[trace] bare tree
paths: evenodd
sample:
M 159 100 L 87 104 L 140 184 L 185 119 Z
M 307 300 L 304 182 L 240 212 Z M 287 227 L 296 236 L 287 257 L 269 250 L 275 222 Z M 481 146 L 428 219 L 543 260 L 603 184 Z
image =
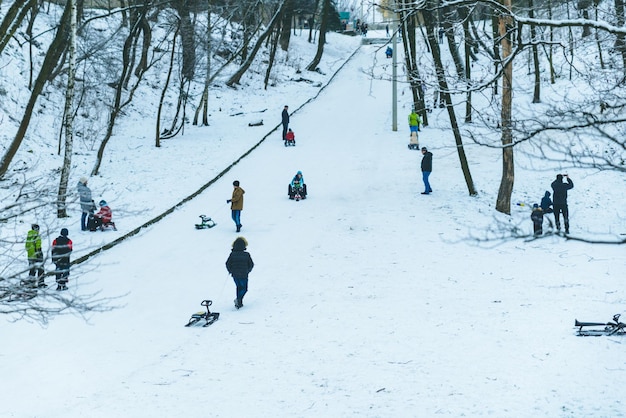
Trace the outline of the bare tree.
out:
M 510 215 L 511 196 L 514 182 L 514 163 L 511 110 L 512 104 L 512 87 L 513 69 L 512 62 L 509 58 L 512 54 L 512 35 L 513 27 L 510 15 L 503 15 L 500 18 L 500 35 L 502 47 L 502 56 L 504 63 L 504 68 L 502 80 L 502 98 L 501 121 L 502 136 L 501 140 L 502 146 L 503 170 L 499 191 L 496 204 L 496 210 Z M 511 0 L 502 0 L 505 7 L 511 11 Z
M 149 10 L 147 4 L 143 8 L 131 10 L 137 15 L 133 21 L 134 23 L 125 40 L 122 51 L 122 68 L 118 81 L 113 84 L 115 91 L 114 101 L 111 107 L 105 135 L 99 146 L 94 166 L 90 175 L 98 175 L 106 146 L 113 135 L 113 131 L 117 118 L 124 107 L 131 103 L 135 92 L 139 86 L 145 73 L 150 68 L 150 64 L 136 76 L 135 82 L 128 92 L 127 96 L 124 99 L 123 94 L 125 90 L 124 83 L 128 73 L 132 71 L 130 64 L 133 50 L 133 45 L 137 37 L 141 36 L 142 30 L 142 18 L 145 18 Z
M 65 150 L 59 185 L 57 201 L 57 217 L 62 218 L 67 217 L 66 203 L 68 184 L 72 158 L 74 126 L 73 127 L 74 113 L 73 107 L 75 78 L 76 54 L 76 24 L 77 20 L 76 7 L 76 0 L 67 0 L 71 3 L 70 24 L 70 36 L 69 51 L 68 76 L 64 114 L 65 144 Z
M 323 53 L 324 49 L 324 45 L 326 41 L 326 33 L 328 25 L 329 15 L 331 8 L 330 0 L 321 0 L 322 4 L 320 15 L 321 19 L 319 32 L 318 47 L 315 55 L 311 62 L 307 65 L 306 69 L 309 71 L 315 71 L 318 69 L 317 67 L 321 60 Z
M 424 8 L 422 12 L 427 33 L 427 39 L 430 45 L 431 52 L 434 62 L 438 85 L 439 90 L 443 95 L 451 126 L 456 142 L 457 151 L 461 165 L 462 170 L 470 196 L 473 196 L 477 194 L 473 181 L 467 160 L 460 131 L 450 93 L 442 61 L 439 47 L 435 33 L 435 24 L 436 20 L 429 8 Z
M 230 78 L 225 85 L 232 86 L 239 83 L 241 79 L 252 63 L 257 53 L 266 39 L 272 32 L 279 21 L 279 17 L 281 16 L 281 11 L 284 5 L 284 0 L 282 0 L 269 23 L 266 30 L 260 34 L 248 58 L 236 72 Z
M 65 46 L 69 32 L 71 2 L 67 2 L 65 9 L 55 36 L 47 52 L 43 63 L 34 85 L 17 132 L 13 140 L 0 161 L 0 179 L 4 177 L 27 132 L 36 102 L 59 59 Z

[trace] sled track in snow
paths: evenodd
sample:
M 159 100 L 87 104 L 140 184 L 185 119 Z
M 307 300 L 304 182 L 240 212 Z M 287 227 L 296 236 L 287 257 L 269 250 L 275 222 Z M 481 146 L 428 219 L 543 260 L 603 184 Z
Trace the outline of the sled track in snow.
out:
M 102 246 L 97 248 L 86 254 L 72 261 L 70 265 L 78 265 L 86 261 L 102 252 L 112 248 L 130 238 L 138 234 L 144 229 L 149 227 L 155 224 L 185 204 L 198 196 L 227 173 L 241 161 L 249 155 L 267 139 L 271 135 L 279 129 L 282 125 L 278 123 L 274 128 L 267 133 L 264 137 L 236 160 L 230 164 L 216 176 L 193 193 L 159 215 L 120 237 Z M 337 75 L 351 60 L 359 51 L 361 47 L 360 45 L 334 73 L 329 79 L 327 83 L 321 87 L 315 95 L 306 101 L 295 110 L 292 115 L 296 113 L 305 106 L 316 99 L 334 80 Z

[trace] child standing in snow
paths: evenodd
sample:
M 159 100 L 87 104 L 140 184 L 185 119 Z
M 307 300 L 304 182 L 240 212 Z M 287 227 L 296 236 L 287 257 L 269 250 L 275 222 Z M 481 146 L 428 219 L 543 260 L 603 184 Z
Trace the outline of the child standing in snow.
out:
M 236 298 L 234 302 L 236 308 L 239 309 L 243 306 L 243 298 L 248 289 L 248 275 L 254 267 L 253 261 L 250 255 L 246 250 L 248 244 L 246 239 L 243 237 L 238 237 L 233 243 L 231 253 L 226 262 L 226 268 L 233 278 L 236 285 Z
M 43 288 L 47 287 L 44 282 L 43 255 L 41 238 L 39 232 L 40 228 L 38 224 L 32 224 L 31 229 L 27 234 L 25 245 L 29 266 L 29 278 L 28 282 L 31 287 L 38 287 Z
M 58 237 L 53 241 L 51 249 L 53 263 L 56 265 L 56 278 L 57 286 L 56 290 L 60 291 L 68 289 L 67 284 L 69 278 L 70 268 L 70 255 L 73 249 L 73 243 L 68 237 L 68 231 L 66 228 L 62 228 Z
M 295 145 L 295 133 L 293 132 L 291 128 L 289 128 L 285 136 L 285 146 L 291 145 Z
M 533 206 L 533 209 L 531 213 L 531 219 L 533 223 L 533 230 L 535 236 L 539 236 L 543 233 L 542 229 L 543 221 L 543 210 L 536 202 Z

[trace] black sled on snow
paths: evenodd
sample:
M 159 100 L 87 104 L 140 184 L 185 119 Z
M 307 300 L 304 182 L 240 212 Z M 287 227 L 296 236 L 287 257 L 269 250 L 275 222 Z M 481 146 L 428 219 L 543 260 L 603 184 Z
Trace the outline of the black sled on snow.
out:
M 202 311 L 192 314 L 188 322 L 185 326 L 188 327 L 192 326 L 204 320 L 204 324 L 201 325 L 204 327 L 208 327 L 219 319 L 220 313 L 214 312 L 210 312 L 209 306 L 213 305 L 211 300 L 203 300 L 201 303 L 202 306 L 206 307 L 206 312 Z
M 579 336 L 614 336 L 619 335 L 621 336 L 626 335 L 626 324 L 619 321 L 621 314 L 614 314 L 612 321 L 604 323 L 598 322 L 581 322 L 575 319 L 575 327 L 578 327 L 577 334 Z
M 208 229 L 213 227 L 217 224 L 210 218 L 205 215 L 201 215 L 199 216 L 201 219 L 201 223 L 199 224 L 195 224 L 195 228 L 198 229 Z
M 421 149 L 419 147 L 418 136 L 416 132 L 411 132 L 410 141 L 408 145 L 408 148 L 412 150 L 417 150 Z
M 298 201 L 301 200 L 306 199 L 307 195 L 307 187 L 305 183 L 301 186 L 297 184 L 293 187 L 290 183 L 288 186 L 288 191 L 289 199 Z

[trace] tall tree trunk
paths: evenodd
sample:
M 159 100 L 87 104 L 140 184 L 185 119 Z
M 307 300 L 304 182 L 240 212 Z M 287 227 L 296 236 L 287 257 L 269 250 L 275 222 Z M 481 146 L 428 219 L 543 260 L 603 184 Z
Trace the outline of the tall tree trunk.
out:
M 206 73 L 204 81 L 204 86 L 200 101 L 195 113 L 193 121 L 193 126 L 198 124 L 199 113 L 202 112 L 202 121 L 201 126 L 208 126 L 208 95 L 210 80 L 211 69 L 212 39 L 211 32 L 212 34 L 212 22 L 211 20 L 212 6 L 210 1 L 207 8 L 207 28 L 206 37 L 207 41 L 206 46 L 206 58 L 207 62 L 206 67 Z M 157 136 L 158 134 L 158 128 L 157 130 Z
M 512 62 L 506 60 L 512 55 L 512 37 L 513 25 L 511 16 L 507 14 L 500 17 L 499 29 L 502 47 L 502 56 L 504 65 L 503 70 L 502 83 L 502 102 L 501 117 L 502 135 L 501 139 L 503 156 L 503 171 L 498 195 L 496 205 L 496 210 L 509 215 L 511 211 L 511 197 L 514 184 L 514 157 L 512 143 L 512 128 L 511 117 L 512 95 Z M 511 12 L 511 0 L 502 0 L 502 4 Z
M 539 55 L 537 41 L 536 28 L 534 24 L 530 24 L 530 32 L 532 48 L 532 52 L 534 72 L 534 84 L 533 103 L 541 103 L 541 83 L 540 70 Z M 529 0 L 529 18 L 534 20 L 534 0 Z
M 282 32 L 280 27 L 277 27 L 272 42 L 271 40 L 269 59 L 264 80 L 264 88 L 266 91 L 269 82 L 271 71 L 274 62 L 277 49 L 278 48 L 279 38 L 282 38 L 281 34 Z
M 195 43 L 194 26 L 191 21 L 190 12 L 190 6 L 188 0 L 180 0 L 174 2 L 178 14 L 180 19 L 180 33 L 182 48 L 182 75 L 184 79 L 189 81 L 193 79 L 195 72 L 195 65 L 196 61 L 195 54 Z
M 453 59 L 458 77 L 462 80 L 465 76 L 465 71 L 462 58 L 461 57 L 458 50 L 459 49 L 455 39 L 454 32 L 454 19 L 453 17 L 454 13 L 448 6 L 444 6 L 443 10 L 444 14 L 443 20 L 441 24 L 445 31 L 445 36 L 447 40 L 449 51 Z
M 626 36 L 622 33 L 617 33 L 616 36 L 615 47 L 616 51 L 621 54 L 622 58 L 622 69 L 626 79 Z M 624 0 L 614 0 L 615 11 L 616 15 L 616 27 L 624 27 L 625 23 L 625 7 Z
M 134 41 L 138 37 L 141 30 L 140 25 L 140 19 L 134 19 L 135 23 L 131 28 L 123 46 L 122 55 L 122 71 L 118 81 L 115 85 L 115 98 L 109 115 L 109 119 L 106 132 L 97 152 L 96 161 L 92 170 L 91 175 L 98 175 L 103 158 L 105 148 L 113 134 L 113 131 L 117 118 L 124 106 L 131 102 L 134 94 L 141 81 L 141 77 L 138 77 L 137 81 L 129 90 L 128 97 L 124 101 L 122 97 L 124 90 L 124 81 L 131 70 L 130 65 L 131 59 L 130 55 Z M 146 3 L 139 13 L 145 15 L 148 9 L 148 5 Z
M 596 43 L 597 44 L 598 52 L 599 62 L 601 69 L 605 69 L 605 65 L 603 57 L 603 50 L 599 34 L 599 30 L 597 27 L 594 31 Z M 598 8 L 600 0 L 594 0 L 594 8 L 595 20 L 597 21 L 599 18 Z
M 70 21 L 70 31 L 68 76 L 64 114 L 65 146 L 63 164 L 61 171 L 60 181 L 57 199 L 57 218 L 63 218 L 67 217 L 66 202 L 69 178 L 71 167 L 73 148 L 73 136 L 74 128 L 73 124 L 74 118 L 73 103 L 75 86 L 76 48 L 77 13 L 76 0 L 67 0 L 71 4 Z
M 494 74 L 498 74 L 499 70 L 499 63 L 501 62 L 500 45 L 497 40 L 499 37 L 499 23 L 497 15 L 495 9 L 491 9 L 491 24 L 493 44 L 493 56 L 494 70 Z M 498 96 L 498 83 L 493 83 L 493 92 L 494 96 Z
M 44 87 L 50 75 L 56 66 L 66 44 L 69 31 L 69 26 L 71 3 L 67 2 L 56 34 L 47 52 L 25 109 L 22 119 L 15 137 L 7 149 L 5 154 L 0 161 L 0 179 L 6 175 L 7 171 L 25 136 L 31 119 L 36 102 Z
M 465 122 L 468 123 L 472 123 L 472 99 L 471 76 L 471 58 L 472 52 L 471 50 L 472 46 L 471 35 L 469 27 L 469 21 L 468 10 L 466 7 L 462 7 L 458 10 L 463 19 L 464 44 L 465 66 L 465 80 L 467 88 L 466 97 Z
M 159 103 L 157 113 L 156 123 L 155 142 L 155 147 L 159 148 L 161 144 L 161 118 L 162 110 L 166 95 L 170 82 L 175 60 L 175 49 L 179 30 L 180 26 L 178 26 L 175 31 L 173 36 L 172 43 L 172 47 L 170 59 L 170 64 L 166 79 L 164 84 Z
M 0 56 L 4 49 L 15 33 L 18 30 L 26 15 L 33 7 L 36 7 L 37 1 L 35 0 L 17 0 L 11 5 L 0 23 Z
M 451 126 L 456 142 L 456 147 L 464 177 L 470 196 L 477 195 L 469 168 L 459 127 L 448 87 L 436 33 L 435 32 L 435 17 L 429 9 L 424 9 L 422 12 L 427 32 L 427 36 L 431 51 L 435 67 L 439 90 L 443 95 Z
M 280 46 L 283 51 L 288 51 L 290 39 L 291 31 L 291 27 L 293 19 L 294 7 L 294 0 L 286 0 L 284 6 L 282 10 L 281 27 L 280 38 Z
M 267 37 L 271 34 L 279 20 L 282 8 L 284 4 L 284 0 L 283 0 L 270 21 L 266 30 L 259 37 L 250 55 L 247 59 L 238 70 L 226 83 L 227 86 L 232 86 L 239 83 L 241 78 L 245 73 L 252 63 L 258 51 Z
M 321 19 L 320 24 L 318 44 L 316 54 L 310 64 L 305 68 L 309 71 L 316 71 L 318 65 L 321 60 L 323 54 L 324 46 L 326 39 L 326 33 L 328 25 L 328 16 L 330 9 L 330 0 L 322 0 Z
M 550 76 L 551 84 L 556 84 L 556 75 L 554 67 L 553 55 L 554 33 L 554 28 L 550 25 L 549 32 L 549 48 L 548 59 L 550 70 Z M 552 0 L 547 0 L 548 10 L 548 19 L 552 21 Z

